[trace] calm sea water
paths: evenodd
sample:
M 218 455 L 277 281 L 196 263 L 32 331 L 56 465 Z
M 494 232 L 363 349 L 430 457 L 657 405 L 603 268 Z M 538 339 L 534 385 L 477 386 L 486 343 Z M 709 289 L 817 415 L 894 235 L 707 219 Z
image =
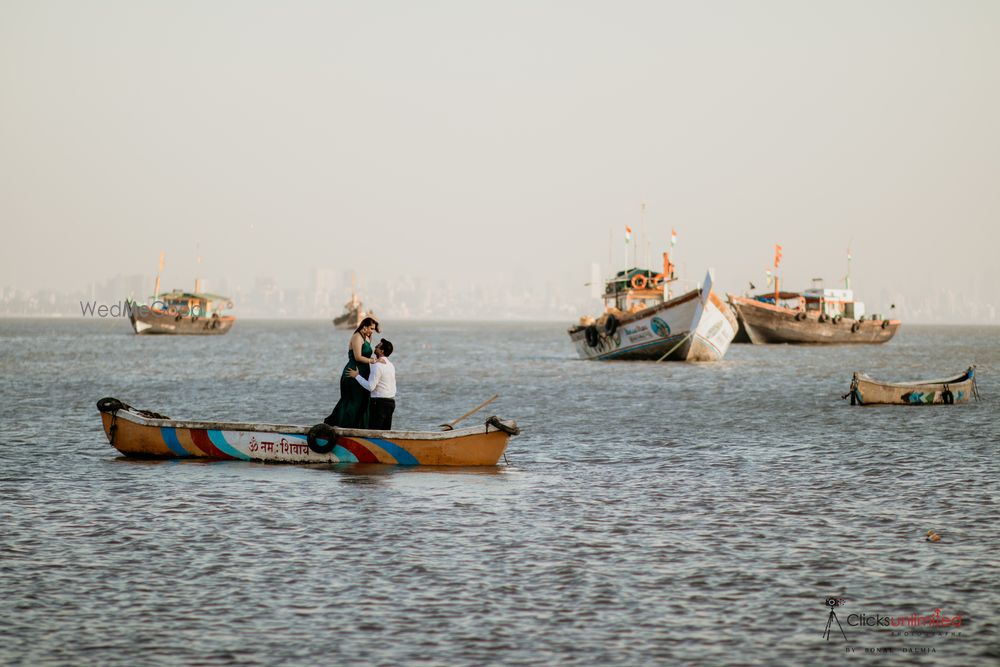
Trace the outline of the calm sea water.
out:
M 885 346 L 840 347 L 734 346 L 724 362 L 699 365 L 577 361 L 561 324 L 386 324 L 400 378 L 396 425 L 432 429 L 498 392 L 502 398 L 466 425 L 495 414 L 516 419 L 525 430 L 508 447 L 509 465 L 487 469 L 427 469 L 378 466 L 278 466 L 240 462 L 132 461 L 118 457 L 103 435 L 94 402 L 105 395 L 179 418 L 318 423 L 337 400 L 337 377 L 346 359 L 347 335 L 322 322 L 241 322 L 225 337 L 136 337 L 124 321 L 0 320 L 0 619 L 0 663 L 17 665 L 296 664 L 804 664 L 808 661 L 855 663 L 997 664 L 1000 575 L 1000 328 L 906 326 Z M 950 407 L 851 407 L 843 400 L 853 369 L 896 380 L 955 374 L 978 363 L 982 403 Z M 944 636 L 914 636 L 915 628 L 872 629 L 849 624 L 850 615 L 933 614 L 962 617 L 962 627 Z M 822 638 L 830 595 L 848 599 L 836 612 L 847 637 Z M 929 528 L 943 535 L 940 544 L 924 541 Z M 894 655 L 865 653 L 891 647 Z

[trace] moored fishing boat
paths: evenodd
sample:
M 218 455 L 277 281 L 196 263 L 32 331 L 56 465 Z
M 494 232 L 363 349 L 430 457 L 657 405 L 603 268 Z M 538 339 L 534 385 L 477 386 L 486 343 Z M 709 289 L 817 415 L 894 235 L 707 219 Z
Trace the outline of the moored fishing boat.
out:
M 173 420 L 161 414 L 134 408 L 114 398 L 103 398 L 97 404 L 109 443 L 125 456 L 143 458 L 186 458 L 229 459 L 281 463 L 373 463 L 409 465 L 456 466 L 495 466 L 506 449 L 509 437 L 520 432 L 515 422 L 492 417 L 481 426 L 441 432 L 353 430 L 336 428 L 321 423 L 312 427 L 258 423 L 210 422 Z
M 154 293 L 147 305 L 129 300 L 126 310 L 134 332 L 141 335 L 157 334 L 178 335 L 219 335 L 227 333 L 235 321 L 235 317 L 224 313 L 225 309 L 232 309 L 234 305 L 228 297 L 203 292 L 201 279 L 196 278 L 194 292 L 188 292 L 175 289 L 167 293 L 160 294 L 160 274 L 164 266 L 164 254 L 161 253 L 154 288 Z
M 344 304 L 344 313 L 332 319 L 335 329 L 355 330 L 365 318 L 375 316 L 373 311 L 365 311 L 361 300 L 358 296 L 355 289 L 356 285 L 354 274 L 352 274 L 352 288 L 351 297 L 349 301 Z
M 739 320 L 740 330 L 745 331 L 748 341 L 754 344 L 869 344 L 887 342 L 895 335 L 901 324 L 899 320 L 864 314 L 863 303 L 854 301 L 852 290 L 838 290 L 817 288 L 799 292 L 780 292 L 751 297 L 728 295 L 728 299 Z
M 232 301 L 224 296 L 198 292 L 174 291 L 153 297 L 150 304 L 129 303 L 127 310 L 134 332 L 141 335 L 159 334 L 182 335 L 219 335 L 227 333 L 236 321 L 234 316 L 224 314 L 224 309 L 233 307 Z
M 712 290 L 714 279 L 711 270 L 707 272 L 702 286 L 675 297 L 671 295 L 669 285 L 672 280 L 672 267 L 666 254 L 664 273 L 656 274 L 650 270 L 636 269 L 622 271 L 606 283 L 603 297 L 606 304 L 605 313 L 597 319 L 582 318 L 580 324 L 570 328 L 568 333 L 581 359 L 594 360 L 717 361 L 723 358 L 737 330 L 737 321 L 726 305 Z
M 851 405 L 878 405 L 882 404 L 919 405 L 967 403 L 972 397 L 978 399 L 978 391 L 975 378 L 975 366 L 970 366 L 963 374 L 951 379 L 927 380 L 908 382 L 885 382 L 873 379 L 865 373 L 854 372 L 849 392 L 841 398 L 851 398 Z
M 774 291 L 749 297 L 728 295 L 729 302 L 736 314 L 739 322 L 738 342 L 749 342 L 755 344 L 861 344 L 884 343 L 894 336 L 901 323 L 897 320 L 884 318 L 879 315 L 866 315 L 864 302 L 855 300 L 850 285 L 850 248 L 847 255 L 847 273 L 843 289 L 825 289 L 821 278 L 814 279 L 814 288 L 798 292 L 781 292 L 778 271 L 782 256 L 782 245 L 775 245 L 774 273 L 768 270 L 768 284 L 774 283 Z

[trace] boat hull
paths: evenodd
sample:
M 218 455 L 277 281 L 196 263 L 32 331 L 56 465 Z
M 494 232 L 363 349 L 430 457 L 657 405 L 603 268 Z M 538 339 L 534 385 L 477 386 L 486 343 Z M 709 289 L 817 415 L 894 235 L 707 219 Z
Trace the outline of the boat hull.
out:
M 707 299 L 701 299 L 701 290 L 696 289 L 670 300 L 621 319 L 615 331 L 610 334 L 599 328 L 597 345 L 588 344 L 585 326 L 572 327 L 568 332 L 581 360 L 660 360 L 679 361 L 719 361 L 724 357 L 737 330 L 737 321 L 728 308 L 716 294 L 710 291 Z
M 195 458 L 255 461 L 274 463 L 368 463 L 403 465 L 458 466 L 495 466 L 506 449 L 510 433 L 489 423 L 484 426 L 445 432 L 350 430 L 337 429 L 337 443 L 329 453 L 316 453 L 308 444 L 309 427 L 286 425 L 182 421 L 147 417 L 126 406 L 119 410 L 102 412 L 103 427 L 110 444 L 125 456 L 139 458 Z M 516 423 L 498 420 L 505 427 L 516 431 Z
M 797 311 L 743 297 L 729 295 L 729 300 L 750 342 L 754 344 L 872 344 L 885 343 L 895 335 L 900 325 L 899 320 L 856 320 L 848 318 L 830 318 L 820 321 L 818 312 Z
M 134 332 L 139 335 L 221 335 L 227 333 L 235 322 L 235 317 L 230 316 L 220 317 L 200 317 L 182 316 L 159 310 L 146 309 L 142 313 L 135 308 L 128 314 Z
M 850 396 L 852 405 L 913 405 L 956 404 L 967 403 L 972 398 L 977 396 L 975 381 L 974 367 L 970 367 L 964 374 L 950 380 L 938 380 L 892 383 L 878 381 L 863 373 L 854 373 L 850 392 L 845 397 Z

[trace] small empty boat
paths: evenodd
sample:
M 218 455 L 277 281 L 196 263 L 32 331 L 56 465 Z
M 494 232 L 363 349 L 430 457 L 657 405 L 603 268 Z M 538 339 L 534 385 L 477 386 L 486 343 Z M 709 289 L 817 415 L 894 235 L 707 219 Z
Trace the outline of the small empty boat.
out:
M 125 456 L 141 458 L 202 458 L 222 460 L 229 459 L 281 463 L 372 463 L 408 465 L 455 466 L 495 466 L 504 453 L 510 436 L 521 432 L 514 421 L 491 417 L 481 426 L 441 432 L 356 430 L 336 428 L 323 424 L 304 426 L 251 423 L 179 421 L 154 412 L 137 409 L 114 398 L 103 398 L 97 404 L 109 443 Z
M 975 366 L 971 366 L 961 375 L 951 379 L 944 379 L 894 383 L 878 381 L 863 373 L 854 373 L 850 389 L 842 398 L 851 398 L 851 405 L 874 405 L 887 404 L 910 405 L 948 404 L 966 403 L 972 398 L 979 398 L 975 377 Z

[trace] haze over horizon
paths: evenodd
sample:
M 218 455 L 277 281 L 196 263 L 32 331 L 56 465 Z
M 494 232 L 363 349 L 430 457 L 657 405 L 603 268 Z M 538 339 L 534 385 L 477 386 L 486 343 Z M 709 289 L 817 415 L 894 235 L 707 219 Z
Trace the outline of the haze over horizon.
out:
M 642 232 L 640 205 L 654 265 L 676 228 L 675 260 L 692 282 L 714 266 L 721 291 L 743 292 L 751 281 L 762 289 L 776 242 L 783 246 L 782 285 L 800 290 L 821 276 L 829 287 L 841 284 L 851 247 L 853 287 L 866 302 L 898 294 L 913 300 L 928 291 L 973 292 L 997 310 L 1000 264 L 993 258 L 1000 239 L 1000 4 L 987 2 L 703 2 L 435 4 L 375 3 L 21 2 L 0 3 L 0 211 L 5 241 L 0 248 L 0 286 L 72 291 L 117 275 L 154 275 L 160 251 L 166 252 L 165 285 L 250 285 L 265 275 L 288 287 L 305 287 L 312 269 L 355 270 L 366 280 L 451 280 L 505 288 L 533 280 L 587 300 L 592 262 L 607 270 L 610 238 L 614 269 L 624 264 L 624 226 Z

